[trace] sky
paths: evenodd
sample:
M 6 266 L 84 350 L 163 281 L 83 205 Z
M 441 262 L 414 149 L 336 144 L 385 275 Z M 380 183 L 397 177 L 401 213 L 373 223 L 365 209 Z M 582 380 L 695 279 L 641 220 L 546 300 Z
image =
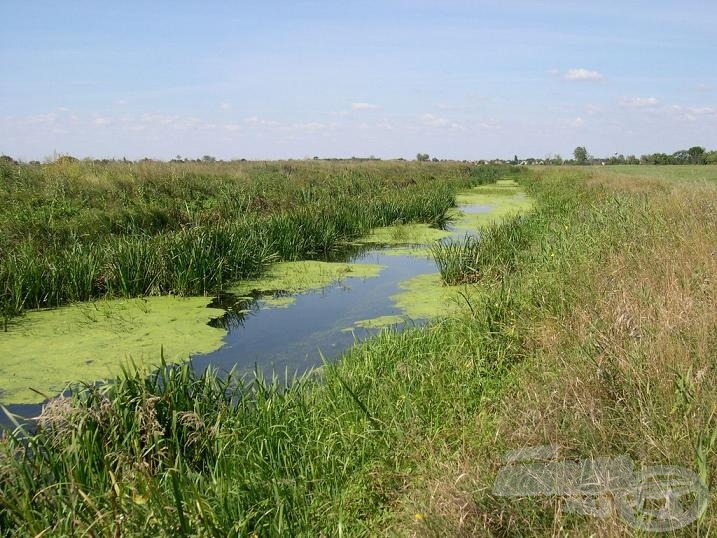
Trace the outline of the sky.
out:
M 710 1 L 457 1 L 449 0 L 303 1 L 247 1 L 59 2 L 0 0 L 0 152 L 23 160 L 42 159 L 58 154 L 100 158 L 171 158 L 175 156 L 260 159 L 365 156 L 414 158 L 418 152 L 449 159 L 569 156 L 578 144 L 597 156 L 675 151 L 697 145 L 717 150 L 717 2 Z

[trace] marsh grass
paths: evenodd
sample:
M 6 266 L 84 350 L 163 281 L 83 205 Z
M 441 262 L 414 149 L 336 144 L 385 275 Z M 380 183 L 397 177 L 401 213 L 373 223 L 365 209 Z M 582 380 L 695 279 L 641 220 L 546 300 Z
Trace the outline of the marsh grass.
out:
M 483 248 L 494 254 L 478 267 L 459 264 L 452 274 L 480 278 L 469 309 L 425 327 L 383 332 L 347 353 L 339 363 L 325 365 L 320 373 L 296 379 L 288 389 L 271 380 L 193 374 L 191 368 L 166 366 L 153 377 L 131 368 L 106 388 L 88 387 L 48 409 L 35 434 L 11 436 L 0 445 L 0 526 L 11 535 L 247 535 L 334 535 L 625 536 L 640 535 L 614 515 L 604 519 L 564 514 L 558 498 L 504 499 L 489 494 L 505 449 L 559 442 L 571 458 L 628 455 L 639 464 L 681 465 L 697 471 L 712 488 L 714 484 L 717 402 L 714 391 L 715 306 L 717 274 L 714 252 L 715 189 L 707 185 L 630 184 L 584 171 L 556 169 L 523 181 L 537 205 L 527 217 L 503 223 Z M 716 510 L 710 505 L 700 521 L 673 535 L 714 535 Z
M 540 215 L 530 214 L 510 217 L 499 225 L 488 227 L 480 232 L 480 236 L 466 235 L 463 239 L 438 243 L 431 247 L 431 253 L 445 283 L 451 285 L 478 281 L 490 278 L 504 278 L 506 274 L 515 272 L 527 250 L 540 231 Z
M 561 499 L 552 497 L 508 499 L 493 496 L 489 493 L 504 450 L 552 443 L 562 445 L 564 458 L 629 455 L 638 465 L 678 465 L 696 471 L 708 487 L 713 488 L 717 460 L 716 433 L 717 400 L 707 387 L 714 385 L 715 307 L 717 301 L 714 227 L 709 226 L 717 210 L 717 189 L 708 183 L 671 184 L 655 179 L 615 177 L 609 174 L 554 170 L 527 184 L 540 207 L 532 217 L 543 223 L 531 246 L 521 252 L 517 273 L 503 273 L 497 285 L 515 298 L 520 314 L 510 320 L 515 332 L 521 335 L 519 349 L 523 357 L 508 376 L 500 398 L 485 413 L 495 417 L 489 442 L 474 442 L 435 458 L 438 468 L 418 474 L 405 500 L 406 506 L 400 532 L 418 529 L 419 533 L 448 535 L 615 536 L 650 535 L 626 525 L 615 513 L 605 519 L 566 514 L 561 508 Z M 698 521 L 669 535 L 704 536 L 715 534 L 715 509 L 710 503 Z M 413 513 L 421 513 L 421 524 L 410 520 Z M 481 434 L 467 429 L 471 440 Z
M 366 533 L 385 518 L 383 506 L 393 496 L 418 442 L 426 442 L 435 430 L 460 421 L 474 412 L 478 403 L 473 396 L 457 407 L 454 392 L 478 396 L 493 379 L 486 372 L 501 370 L 501 344 L 494 341 L 495 359 L 486 357 L 466 369 L 460 352 L 455 357 L 463 367 L 439 360 L 440 350 L 454 345 L 451 332 L 410 329 L 403 334 L 387 332 L 350 354 L 344 366 L 325 365 L 320 377 L 310 374 L 295 380 L 287 390 L 275 380 L 218 376 L 210 370 L 198 376 L 189 365 L 165 366 L 153 375 L 130 367 L 110 386 L 81 388 L 72 399 L 55 399 L 45 410 L 33 435 L 18 433 L 2 445 L 3 495 L 0 524 L 18 534 L 122 533 L 126 535 L 245 535 L 254 532 L 267 535 L 332 533 L 341 527 L 351 534 Z M 460 347 L 464 352 L 486 340 L 475 326 Z M 461 330 L 473 325 L 456 320 L 452 330 Z
M 220 293 L 229 282 L 256 277 L 274 260 L 293 260 L 327 254 L 376 227 L 400 223 L 422 222 L 441 227 L 458 189 L 493 180 L 499 169 L 455 164 L 422 167 L 415 164 L 279 163 L 218 163 L 214 165 L 145 163 L 106 163 L 64 161 L 43 165 L 2 165 L 0 184 L 0 230 L 0 307 L 5 318 L 29 308 L 42 308 L 107 296 L 129 297 L 163 293 L 203 295 Z

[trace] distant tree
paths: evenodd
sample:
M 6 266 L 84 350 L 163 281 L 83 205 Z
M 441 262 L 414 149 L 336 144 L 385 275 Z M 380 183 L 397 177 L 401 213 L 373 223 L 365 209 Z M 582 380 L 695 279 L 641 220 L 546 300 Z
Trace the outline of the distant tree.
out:
M 204 155 L 201 160 L 204 162 L 211 163 L 216 162 L 216 158 L 210 155 Z
M 434 156 L 431 160 L 433 161 L 431 162 L 439 162 L 439 159 L 435 157 Z
M 420 162 L 424 162 L 429 161 L 430 157 L 429 154 L 425 153 L 418 153 L 416 156 L 416 160 Z
M 685 164 L 689 163 L 692 159 L 692 157 L 688 150 L 680 150 L 674 153 L 673 153 L 670 159 L 671 163 L 678 164 Z M 666 163 L 656 163 L 659 164 L 668 164 Z
M 704 161 L 705 152 L 705 148 L 699 146 L 695 146 L 688 149 L 687 152 L 689 154 L 691 162 L 695 164 L 702 164 Z
M 15 160 L 11 157 L 7 155 L 0 155 L 0 163 L 10 164 L 14 165 L 18 164 L 16 160 Z
M 68 155 L 60 155 L 55 161 L 56 163 L 63 164 L 73 163 L 80 162 L 78 161 L 80 160 L 75 157 Z
M 519 161 L 517 155 L 514 155 L 514 157 L 512 163 L 513 164 L 517 165 Z
M 587 163 L 589 158 L 588 152 L 584 146 L 577 146 L 573 152 L 574 158 L 577 164 L 583 165 Z
M 717 151 L 709 151 L 711 152 L 706 152 L 703 158 L 705 164 L 717 164 Z

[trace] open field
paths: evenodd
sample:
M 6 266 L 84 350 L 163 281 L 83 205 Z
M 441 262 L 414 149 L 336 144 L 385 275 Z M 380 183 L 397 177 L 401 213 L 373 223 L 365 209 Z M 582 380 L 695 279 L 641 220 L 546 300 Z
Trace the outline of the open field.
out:
M 611 166 L 594 166 L 590 168 L 595 172 L 602 175 L 621 176 L 638 178 L 643 179 L 656 179 L 674 181 L 692 180 L 699 181 L 717 181 L 717 166 L 709 165 L 615 165 Z
M 285 389 L 268 379 L 224 379 L 211 371 L 199 376 L 188 366 L 166 367 L 153 374 L 130 369 L 104 389 L 90 387 L 69 399 L 57 399 L 44 413 L 37 432 L 26 438 L 9 438 L 0 445 L 0 527 L 10 535 L 162 535 L 237 536 L 324 535 L 632 536 L 640 533 L 611 512 L 605 519 L 561 512 L 564 500 L 553 497 L 510 499 L 490 494 L 504 450 L 555 443 L 571 458 L 629 456 L 639 465 L 679 465 L 694 470 L 711 488 L 717 463 L 717 371 L 714 366 L 717 322 L 717 183 L 686 180 L 690 170 L 617 167 L 527 169 L 512 175 L 533 200 L 533 210 L 489 227 L 480 238 L 433 249 L 444 281 L 472 286 L 461 310 L 426 326 L 383 332 Z M 343 173 L 331 165 L 308 163 L 289 180 L 280 165 L 246 165 L 247 183 L 218 201 L 207 194 L 204 209 L 183 209 L 179 200 L 151 233 L 144 231 L 149 210 L 138 186 L 148 180 L 154 193 L 182 187 L 183 180 L 161 182 L 138 171 L 127 204 L 115 191 L 124 179 L 89 181 L 85 172 L 47 183 L 33 174 L 3 194 L 14 209 L 2 218 L 33 257 L 49 244 L 54 257 L 100 244 L 105 252 L 119 241 L 147 242 L 206 229 L 234 223 L 236 207 L 245 227 L 302 214 L 298 229 L 324 229 L 306 225 L 318 211 L 334 231 L 330 238 L 283 248 L 296 233 L 275 233 L 259 244 L 267 257 L 297 258 L 325 250 L 383 223 L 443 221 L 460 188 L 496 180 L 503 170 L 474 171 L 459 164 L 369 164 Z M 83 210 L 69 228 L 49 218 L 32 217 L 32 206 L 54 215 L 52 198 L 63 191 L 82 208 L 87 204 L 109 185 L 117 212 L 99 235 L 83 238 L 80 231 L 100 215 Z M 264 259 L 240 273 L 228 270 L 218 280 L 162 278 L 163 286 L 93 288 L 85 294 L 166 292 L 213 293 L 228 281 L 263 271 Z M 674 534 L 708 536 L 717 529 L 717 512 L 712 502 L 694 524 Z M 13 314 L 23 307 L 55 303 L 6 287 L 5 296 Z M 234 179 L 197 177 L 189 185 L 217 181 L 211 192 L 233 189 Z M 42 242 L 22 233 L 23 226 L 43 231 Z M 80 298 L 65 291 L 54 295 L 56 304 Z M 244 254 L 219 252 L 227 266 Z M 123 216 L 124 207 L 135 207 L 142 219 Z M 24 273 L 3 269 L 6 283 Z M 369 216 L 355 224 L 353 216 L 366 208 Z M 695 167 L 693 174 L 713 174 L 708 167 Z M 159 207 L 172 196 L 157 193 Z M 20 259 L 11 243 L 4 252 Z

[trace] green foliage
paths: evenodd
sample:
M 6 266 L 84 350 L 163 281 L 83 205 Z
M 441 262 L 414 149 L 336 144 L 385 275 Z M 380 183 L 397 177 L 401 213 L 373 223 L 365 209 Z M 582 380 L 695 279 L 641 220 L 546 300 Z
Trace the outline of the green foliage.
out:
M 588 152 L 584 146 L 579 146 L 574 149 L 573 155 L 576 163 L 581 165 L 586 164 L 589 159 Z
M 16 314 L 27 308 L 41 308 L 106 296 L 127 297 L 155 294 L 216 294 L 234 281 L 258 276 L 273 259 L 294 260 L 339 249 L 342 242 L 364 235 L 372 228 L 399 223 L 423 222 L 442 226 L 456 190 L 491 180 L 497 170 L 452 163 L 426 169 L 413 163 L 382 163 L 369 161 L 357 163 L 292 162 L 280 163 L 94 163 L 63 158 L 41 166 L 0 163 L 0 205 L 0 310 L 6 315 Z

